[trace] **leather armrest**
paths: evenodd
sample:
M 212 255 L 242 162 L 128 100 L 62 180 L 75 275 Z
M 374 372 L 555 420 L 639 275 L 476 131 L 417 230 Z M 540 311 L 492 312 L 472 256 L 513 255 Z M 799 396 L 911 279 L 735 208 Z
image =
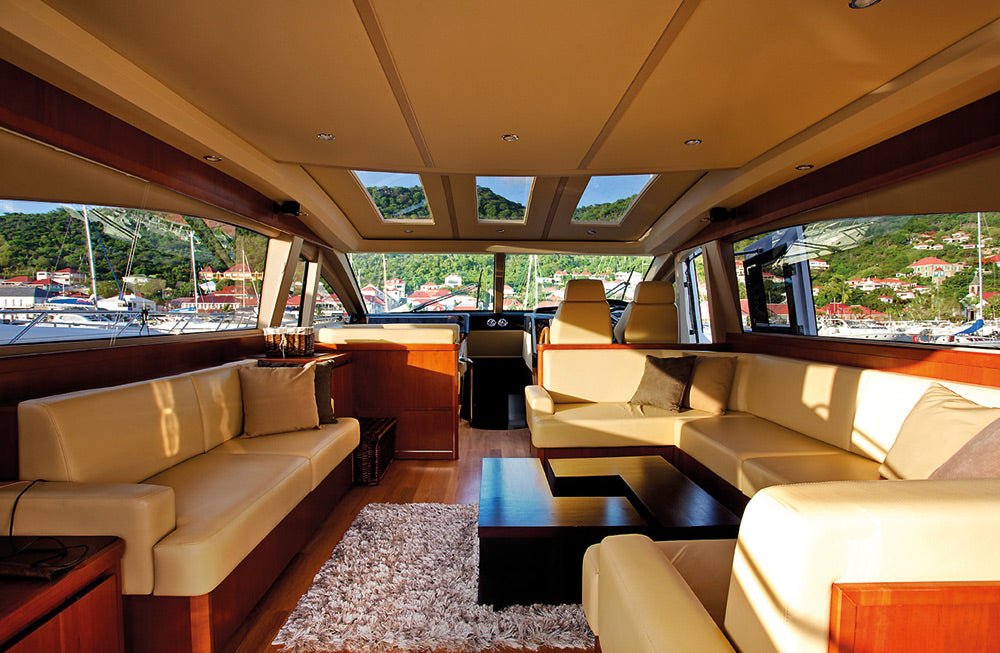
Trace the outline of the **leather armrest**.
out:
M 534 413 L 554 414 L 554 403 L 552 397 L 542 386 L 535 385 L 525 386 L 525 395 L 528 406 Z
M 175 509 L 173 488 L 146 484 L 86 484 L 66 482 L 38 482 L 24 494 L 17 506 L 14 522 L 14 535 L 105 535 L 121 537 L 126 543 L 123 561 L 123 590 L 125 594 L 150 594 L 153 588 L 153 562 L 152 549 L 155 543 L 175 528 Z M 25 485 L 18 484 L 0 489 L 0 523 L 4 532 L 8 529 L 13 502 Z
M 600 582 L 598 586 L 598 629 L 602 651 L 606 653 L 662 653 L 668 651 L 688 651 L 733 653 L 734 649 L 690 588 L 659 548 L 648 537 L 640 535 L 622 535 L 605 538 L 600 545 Z

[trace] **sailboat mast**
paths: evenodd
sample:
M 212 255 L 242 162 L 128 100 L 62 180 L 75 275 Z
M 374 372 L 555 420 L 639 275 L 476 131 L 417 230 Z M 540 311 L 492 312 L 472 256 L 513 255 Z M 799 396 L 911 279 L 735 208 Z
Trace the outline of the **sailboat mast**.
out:
M 195 309 L 195 313 L 199 312 L 198 293 L 197 271 L 196 268 L 193 229 L 189 234 L 190 248 L 191 264 L 193 283 Z
M 978 264 L 978 275 L 979 279 L 978 290 L 978 298 L 976 314 L 976 319 L 982 319 L 984 315 L 983 306 L 983 287 L 984 281 L 983 272 L 982 249 L 982 230 L 981 226 L 982 216 L 982 212 L 977 212 L 977 242 Z
M 88 252 L 90 273 L 94 307 L 98 308 L 98 298 L 96 284 L 96 278 L 91 237 L 89 223 L 89 215 L 87 206 L 84 204 L 83 209 L 84 222 Z

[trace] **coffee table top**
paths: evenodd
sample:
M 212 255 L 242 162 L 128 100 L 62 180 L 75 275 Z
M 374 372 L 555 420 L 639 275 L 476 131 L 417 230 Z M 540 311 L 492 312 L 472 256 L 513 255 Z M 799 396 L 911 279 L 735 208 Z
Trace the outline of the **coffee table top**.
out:
M 573 496 L 592 493 L 601 488 L 609 493 L 624 495 L 663 539 L 681 539 L 687 537 L 685 529 L 715 527 L 722 531 L 731 531 L 734 538 L 741 520 L 661 456 L 629 456 L 568 459 L 552 459 L 548 460 L 547 479 L 555 496 Z
M 740 519 L 658 455 L 604 458 L 552 459 L 546 468 L 535 458 L 483 458 L 479 526 L 480 537 L 522 537 L 575 536 L 598 531 L 606 535 L 618 532 L 642 532 L 659 539 L 685 539 L 735 537 Z

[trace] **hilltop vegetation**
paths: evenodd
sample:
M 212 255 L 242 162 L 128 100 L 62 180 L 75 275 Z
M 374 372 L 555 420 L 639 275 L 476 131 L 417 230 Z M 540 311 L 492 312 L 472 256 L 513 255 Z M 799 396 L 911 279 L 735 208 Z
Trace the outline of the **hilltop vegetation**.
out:
M 165 232 L 150 227 L 150 217 L 166 215 L 146 211 L 117 209 L 111 210 L 96 209 L 90 212 L 94 262 L 99 294 L 107 296 L 117 293 L 116 277 L 119 283 L 126 270 L 132 242 L 122 232 L 122 224 L 132 230 L 138 225 L 140 236 L 131 267 L 131 274 L 158 278 L 149 290 L 165 291 L 163 297 L 192 295 L 190 243 L 186 234 Z M 74 211 L 61 208 L 45 214 L 8 213 L 0 219 L 0 277 L 25 276 L 33 280 L 37 271 L 71 268 L 89 275 L 89 259 L 82 217 Z M 234 239 L 222 232 L 231 228 L 219 225 L 213 230 L 199 218 L 183 218 L 184 222 L 196 231 L 196 255 L 199 268 L 208 266 L 225 271 L 245 250 L 252 268 L 262 269 L 266 247 L 266 238 L 240 228 L 236 228 Z

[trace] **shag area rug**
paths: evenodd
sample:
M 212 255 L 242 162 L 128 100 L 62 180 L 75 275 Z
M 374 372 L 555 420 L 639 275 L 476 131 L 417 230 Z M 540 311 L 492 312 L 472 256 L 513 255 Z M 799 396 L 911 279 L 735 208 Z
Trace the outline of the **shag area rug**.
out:
M 363 508 L 273 641 L 293 653 L 348 650 L 360 653 L 398 651 L 479 651 L 502 646 L 535 650 L 542 646 L 562 648 L 594 646 L 594 640 L 580 605 L 545 605 L 513 606 L 500 610 L 477 604 L 479 544 L 477 536 L 478 505 L 416 504 L 370 504 Z

